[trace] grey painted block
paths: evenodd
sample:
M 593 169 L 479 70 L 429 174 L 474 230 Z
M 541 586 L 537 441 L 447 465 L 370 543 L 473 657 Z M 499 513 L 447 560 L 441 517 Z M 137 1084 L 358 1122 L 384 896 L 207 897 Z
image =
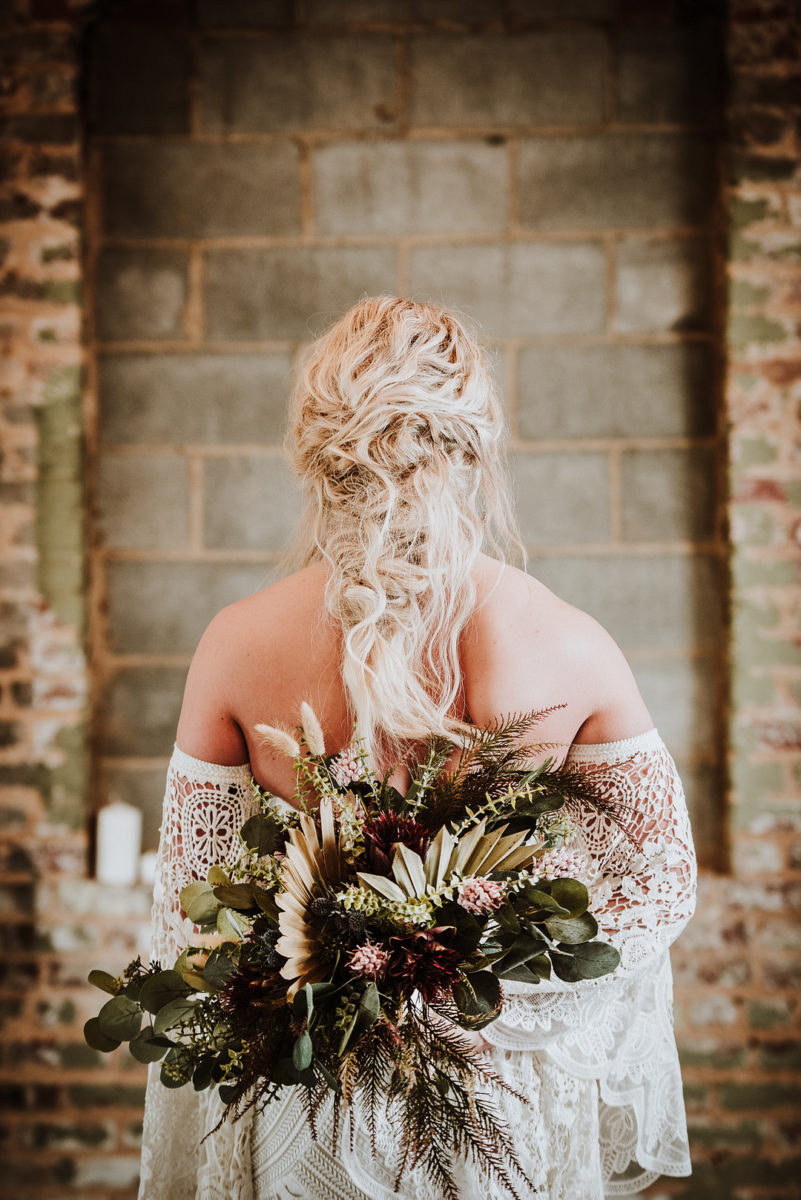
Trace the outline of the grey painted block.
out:
M 551 19 L 562 20 L 604 20 L 617 16 L 617 0 L 537 0 L 533 5 L 532 0 L 510 0 L 509 10 L 516 20 L 538 22 Z
M 421 299 L 429 299 L 462 309 L 482 325 L 487 334 L 498 337 L 600 332 L 605 325 L 605 255 L 603 245 L 596 243 L 518 243 L 497 245 L 430 246 L 414 248 L 410 256 L 411 293 Z
M 714 365 L 711 346 L 698 342 L 664 345 L 537 346 L 520 351 L 518 362 L 518 426 L 521 436 L 528 438 L 659 436 L 695 436 L 714 433 L 715 423 Z
M 403 23 L 407 22 L 424 23 L 444 22 L 466 24 L 488 21 L 499 18 L 497 0 L 348 0 L 345 6 L 341 0 L 306 0 L 305 6 L 306 20 L 311 24 L 330 23 L 340 25 L 344 19 L 350 22 L 362 21 Z
M 724 807 L 725 788 L 720 768 L 712 764 L 690 764 L 679 759 L 677 767 L 684 790 L 691 823 L 693 837 L 698 858 L 702 864 L 720 868 L 724 865 L 722 858 L 721 832 Z M 715 748 L 713 744 L 707 749 L 714 755 Z
M 610 537 L 609 475 L 606 453 L 578 453 L 516 454 L 511 456 L 512 477 L 523 542 L 528 546 L 565 543 L 602 542 Z
M 373 234 L 498 232 L 506 226 L 508 206 L 507 152 L 505 146 L 492 146 L 484 142 L 426 141 L 373 143 L 339 142 L 318 148 L 312 155 L 315 184 L 316 229 L 325 234 Z
M 716 458 L 714 449 L 695 447 L 682 449 L 636 450 L 625 451 L 622 456 L 621 479 L 622 535 L 626 541 L 709 540 L 714 536 L 715 518 L 715 482 Z
M 187 256 L 181 251 L 139 248 L 105 248 L 98 255 L 95 279 L 97 297 L 96 318 L 98 337 L 103 341 L 143 339 L 154 340 L 179 338 L 183 336 L 183 317 L 187 291 Z
M 283 458 L 276 456 L 237 457 L 208 459 L 205 469 L 204 517 L 205 543 L 208 547 L 223 549 L 244 548 L 262 550 L 285 549 L 295 538 L 300 510 L 300 485 Z
M 703 755 L 714 756 L 718 703 L 715 676 L 715 662 L 709 658 L 668 658 L 670 659 L 636 660 L 632 666 L 644 700 L 664 740 L 674 755 L 683 756 Z
M 192 653 L 208 623 L 220 609 L 257 591 L 265 585 L 268 569 L 265 565 L 221 563 L 178 562 L 174 563 L 136 562 L 111 562 L 107 569 L 108 605 L 111 647 L 114 652 L 135 654 Z
M 148 666 L 118 670 L 106 684 L 102 700 L 102 720 L 99 737 L 100 753 L 110 756 L 169 756 L 173 747 L 184 687 L 186 671 L 182 668 Z
M 129 354 L 100 355 L 98 359 L 100 417 L 99 428 L 101 443 L 200 444 L 236 443 L 245 444 L 278 442 L 282 436 L 290 390 L 291 362 L 289 354 Z
M 107 767 L 100 770 L 99 789 L 101 803 L 121 801 L 139 809 L 143 814 L 142 845 L 143 851 L 158 849 L 164 796 L 166 771 L 163 767 L 133 769 Z
M 502 125 L 596 123 L 604 119 L 604 41 L 600 31 L 573 29 L 554 31 L 522 32 L 511 37 L 508 33 L 456 34 L 427 34 L 410 40 L 410 114 L 413 125 L 466 127 Z
M 685 648 L 717 650 L 721 629 L 722 570 L 716 558 L 706 554 L 648 555 L 612 555 L 598 556 L 553 556 L 529 559 L 529 571 L 559 596 L 594 616 L 611 634 L 624 650 L 673 650 Z
M 712 123 L 720 118 L 724 92 L 723 23 L 688 24 L 680 29 L 660 26 L 642 27 L 619 25 L 617 32 L 617 113 L 620 121 L 641 122 L 685 122 Z
M 199 87 L 203 131 L 269 132 L 306 130 L 310 128 L 367 130 L 389 128 L 395 121 L 396 89 L 395 45 L 389 36 L 365 34 L 315 39 L 288 33 L 274 33 L 268 38 L 206 38 L 201 47 Z
M 617 228 L 651 228 L 699 225 L 709 220 L 716 193 L 714 143 L 708 138 L 674 133 L 610 133 L 604 134 L 545 137 L 522 140 L 519 149 L 519 211 L 521 225 L 546 230 L 574 227 L 592 229 Z
M 297 247 L 271 250 L 212 250 L 207 253 L 205 292 L 208 337 L 223 340 L 293 339 L 304 340 L 317 335 L 315 328 L 336 318 L 362 297 L 385 292 L 395 293 L 397 286 L 396 256 L 393 249 L 380 247 Z
M 102 146 L 102 209 L 105 232 L 130 236 L 161 236 L 204 237 L 244 234 L 292 234 L 300 231 L 300 184 L 297 147 L 289 143 L 257 144 L 232 144 L 162 141 L 109 143 Z
M 91 25 L 88 40 L 87 118 L 90 131 L 104 134 L 183 133 L 189 131 L 189 93 L 190 59 L 188 30 L 166 25 L 104 20 Z
M 184 547 L 188 538 L 189 506 L 188 463 L 174 455 L 132 455 L 101 455 L 99 459 L 97 504 L 97 527 L 105 545 L 114 548 L 134 548 L 163 549 Z
M 270 28 L 290 26 L 294 21 L 292 0 L 197 0 L 196 18 L 199 26 L 211 28 Z
M 699 238 L 682 238 L 677 240 L 657 239 L 624 239 L 619 243 L 617 253 L 617 311 L 614 325 L 622 332 L 675 331 L 705 330 L 710 328 L 713 304 L 713 285 L 710 247 L 706 240 Z

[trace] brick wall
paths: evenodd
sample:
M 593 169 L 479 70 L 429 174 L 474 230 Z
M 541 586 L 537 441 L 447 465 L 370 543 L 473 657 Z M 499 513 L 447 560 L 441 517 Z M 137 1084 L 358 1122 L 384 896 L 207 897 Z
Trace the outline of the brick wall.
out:
M 144 890 L 104 889 L 87 877 L 84 628 L 89 617 L 95 748 L 91 804 L 115 794 L 142 804 L 152 841 L 186 665 L 204 623 L 222 604 L 261 585 L 291 531 L 297 502 L 278 450 L 292 359 L 302 344 L 362 293 L 385 290 L 452 302 L 480 320 L 510 408 L 518 498 L 534 574 L 603 620 L 624 647 L 691 792 L 699 841 L 711 867 L 703 875 L 698 914 L 676 949 L 677 1011 L 695 1158 L 694 1179 L 656 1184 L 652 1195 L 750 1200 L 797 1196 L 798 1002 L 799 813 L 798 462 L 799 339 L 797 266 L 800 212 L 798 19 L 791 4 L 732 1 L 728 27 L 729 131 L 720 122 L 722 29 L 712 7 L 598 0 L 526 3 L 237 2 L 88 5 L 20 2 L 1 8 L 8 31 L 2 97 L 10 169 L 0 183 L 2 330 L 12 352 L 4 389 L 3 509 L 9 643 L 2 660 L 2 906 L 8 918 L 0 986 L 9 1018 L 0 1037 L 5 1120 L 4 1175 L 18 1196 L 128 1197 L 135 1191 L 143 1071 L 120 1055 L 99 1058 L 82 1045 L 80 1026 L 99 996 L 83 985 L 89 965 L 123 963 L 143 944 L 149 900 Z M 91 590 L 83 590 L 83 489 L 90 494 Z M 725 559 L 731 561 L 733 630 L 726 639 Z M 84 147 L 76 117 L 76 69 L 82 69 Z M 732 784 L 724 809 L 719 767 L 726 747 Z

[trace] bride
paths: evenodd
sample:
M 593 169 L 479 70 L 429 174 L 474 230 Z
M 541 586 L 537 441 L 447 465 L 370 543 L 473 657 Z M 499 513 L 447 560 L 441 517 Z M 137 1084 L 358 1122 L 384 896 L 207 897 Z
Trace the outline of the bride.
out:
M 462 318 L 448 309 L 385 295 L 358 302 L 308 349 L 294 390 L 285 450 L 304 487 L 306 505 L 300 538 L 285 578 L 218 613 L 204 633 L 190 668 L 166 790 L 153 911 L 153 956 L 169 967 L 193 930 L 177 904 L 179 890 L 232 850 L 236 832 L 253 807 L 251 776 L 281 805 L 294 803 L 293 765 L 259 740 L 256 724 L 295 728 L 305 699 L 320 718 L 329 754 L 348 746 L 355 725 L 378 771 L 397 763 L 392 781 L 401 791 L 410 779 L 403 760 L 431 732 L 455 735 L 465 722 L 481 726 L 508 712 L 553 709 L 535 732 L 550 754 L 592 774 L 597 785 L 627 805 L 638 846 L 607 818 L 568 800 L 578 832 L 568 875 L 581 868 L 604 939 L 617 945 L 622 963 L 610 976 L 579 984 L 506 982 L 503 1016 L 465 1040 L 529 1100 L 525 1106 L 498 1088 L 497 1105 L 513 1132 L 531 1190 L 519 1194 L 551 1200 L 590 1200 L 636 1192 L 662 1174 L 685 1175 L 690 1171 L 678 1060 L 672 1026 L 669 946 L 694 912 L 695 862 L 682 785 L 619 647 L 595 620 L 504 559 L 517 540 L 503 463 L 504 418 L 484 354 Z M 147 1087 L 140 1200 L 389 1200 L 393 1196 L 439 1200 L 413 1171 L 393 1193 L 393 1129 L 381 1129 L 376 1157 L 358 1121 L 333 1153 L 324 1114 L 312 1141 L 297 1085 L 256 1113 L 217 1128 L 222 1106 L 213 1094 L 163 1088 L 154 1067 Z M 506 1196 L 466 1161 L 455 1164 L 462 1200 Z

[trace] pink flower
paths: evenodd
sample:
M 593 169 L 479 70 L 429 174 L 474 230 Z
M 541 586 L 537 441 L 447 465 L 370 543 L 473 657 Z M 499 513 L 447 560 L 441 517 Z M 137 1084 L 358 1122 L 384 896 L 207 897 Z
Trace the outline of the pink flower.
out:
M 501 905 L 504 901 L 504 889 L 501 883 L 482 877 L 471 877 L 462 882 L 459 887 L 457 902 L 469 912 L 479 915 L 484 914 Z
M 365 943 L 356 947 L 351 953 L 345 965 L 355 974 L 376 979 L 380 977 L 385 970 L 390 957 L 389 952 L 368 938 Z
M 351 783 L 361 779 L 364 774 L 364 767 L 362 762 L 354 752 L 351 746 L 348 746 L 337 755 L 328 766 L 332 775 L 339 786 L 345 788 Z
M 546 852 L 543 856 L 536 860 L 536 869 L 540 878 L 556 879 L 561 878 L 568 878 L 582 880 L 588 875 L 588 861 L 585 853 L 567 848 L 562 848 Z

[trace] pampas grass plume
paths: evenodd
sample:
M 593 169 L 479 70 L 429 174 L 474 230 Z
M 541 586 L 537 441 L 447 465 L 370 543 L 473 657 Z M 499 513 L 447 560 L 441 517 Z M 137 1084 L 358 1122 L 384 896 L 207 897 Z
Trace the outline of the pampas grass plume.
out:
M 300 747 L 297 741 L 288 733 L 281 729 L 265 724 L 256 724 L 253 728 L 260 736 L 263 742 L 279 753 L 285 754 L 295 759 L 300 754 Z
M 311 706 L 306 701 L 302 701 L 301 706 L 302 725 L 306 742 L 312 755 L 323 757 L 325 753 L 325 744 L 323 732 L 319 721 Z

